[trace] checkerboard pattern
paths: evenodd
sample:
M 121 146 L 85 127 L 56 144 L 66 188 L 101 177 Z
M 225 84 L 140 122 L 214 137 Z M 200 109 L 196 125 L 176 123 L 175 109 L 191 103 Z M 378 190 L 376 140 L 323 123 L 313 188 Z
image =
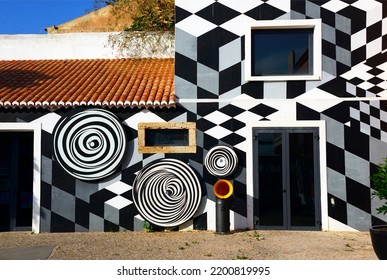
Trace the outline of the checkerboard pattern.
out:
M 386 221 L 386 217 L 377 214 L 374 210 L 379 202 L 372 198 L 368 176 L 387 153 L 387 101 L 379 99 L 387 94 L 387 2 L 380 0 L 213 0 L 200 0 L 196 1 L 176 0 L 176 23 L 175 92 L 181 101 L 175 109 L 162 110 L 108 109 L 119 118 L 125 129 L 128 143 L 125 159 L 117 172 L 104 180 L 95 182 L 81 181 L 64 172 L 53 157 L 52 134 L 56 123 L 72 109 L 61 109 L 54 112 L 41 109 L 0 109 L 0 122 L 38 122 L 42 124 L 41 229 L 50 232 L 143 230 L 143 220 L 133 202 L 132 187 L 136 175 L 145 165 L 160 158 L 171 157 L 187 162 L 197 174 L 202 186 L 202 203 L 192 220 L 178 227 L 196 229 L 214 229 L 215 203 L 216 199 L 212 189 L 217 179 L 207 171 L 204 165 L 204 158 L 211 148 L 218 145 L 231 145 L 238 157 L 238 165 L 234 173 L 227 178 L 234 186 L 232 209 L 232 227 L 245 228 L 248 222 L 247 205 L 248 197 L 246 173 L 246 154 L 252 152 L 252 147 L 247 146 L 247 123 L 251 121 L 274 121 L 325 120 L 327 129 L 326 154 L 328 178 L 328 209 L 329 217 L 344 225 L 359 230 L 368 230 L 370 223 Z M 322 48 L 323 76 L 321 81 L 249 82 L 244 81 L 245 45 L 245 34 L 248 26 L 258 20 L 322 18 Z M 197 152 L 193 154 L 138 154 L 138 122 L 197 122 Z
M 188 99 L 205 98 L 220 101 L 211 105 L 198 102 L 197 106 L 184 106 L 190 111 L 197 115 L 199 128 L 209 145 L 203 144 L 204 148 L 221 143 L 232 145 L 244 156 L 246 152 L 251 152 L 252 147 L 246 147 L 246 121 L 326 120 L 327 132 L 328 195 L 332 199 L 328 206 L 330 217 L 347 226 L 360 230 L 368 230 L 370 222 L 379 222 L 386 217 L 375 214 L 368 176 L 381 160 L 382 155 L 387 156 L 387 100 L 379 100 L 387 95 L 387 66 L 386 62 L 387 48 L 387 5 L 386 1 L 360 0 L 325 0 L 317 1 L 299 0 L 235 1 L 225 0 L 196 2 L 177 0 L 176 49 L 176 92 L 179 97 Z M 258 20 L 305 19 L 322 18 L 322 48 L 323 76 L 321 81 L 255 82 L 246 82 L 244 78 L 245 49 L 245 34 L 251 24 Z M 246 190 L 245 181 L 241 180 L 239 184 L 242 190 Z M 353 97 L 364 98 L 351 101 Z M 223 104 L 225 99 L 233 101 Z M 242 194 L 242 204 L 246 201 Z

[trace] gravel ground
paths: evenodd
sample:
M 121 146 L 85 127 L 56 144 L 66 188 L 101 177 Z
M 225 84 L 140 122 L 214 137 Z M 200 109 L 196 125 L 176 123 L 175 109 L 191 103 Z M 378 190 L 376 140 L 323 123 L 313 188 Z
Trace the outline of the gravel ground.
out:
M 224 236 L 210 231 L 148 232 L 85 233 L 43 233 L 37 234 L 25 233 L 0 233 L 0 248 L 18 248 L 40 246 L 56 246 L 48 259 L 54 260 L 124 260 L 128 259 L 137 260 L 231 260 L 235 259 L 252 260 L 373 260 L 377 259 L 372 247 L 369 232 L 320 232 L 298 231 L 269 231 L 253 230 L 249 231 L 233 232 Z

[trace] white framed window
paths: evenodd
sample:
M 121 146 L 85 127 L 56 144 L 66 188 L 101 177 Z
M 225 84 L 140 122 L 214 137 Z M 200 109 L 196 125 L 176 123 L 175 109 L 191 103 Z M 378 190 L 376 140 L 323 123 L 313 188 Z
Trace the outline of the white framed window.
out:
M 321 19 L 306 19 L 304 20 L 285 20 L 257 21 L 253 26 L 249 26 L 245 38 L 246 42 L 245 65 L 245 73 L 246 81 L 275 81 L 298 80 L 321 80 L 322 64 L 321 59 L 322 55 L 321 38 Z

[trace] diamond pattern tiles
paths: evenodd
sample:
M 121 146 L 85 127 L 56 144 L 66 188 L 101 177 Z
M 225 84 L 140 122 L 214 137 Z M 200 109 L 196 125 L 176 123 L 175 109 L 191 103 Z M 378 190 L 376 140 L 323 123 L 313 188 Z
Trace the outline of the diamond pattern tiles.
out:
M 270 0 L 266 1 L 254 0 L 237 1 L 231 0 L 222 0 L 214 1 L 202 0 L 195 4 L 182 0 L 175 2 L 182 19 L 177 23 L 177 33 L 185 36 L 176 37 L 177 67 L 188 60 L 190 64 L 195 65 L 197 73 L 192 73 L 193 79 L 176 73 L 176 94 L 185 98 L 199 98 L 199 104 L 184 105 L 187 109 L 197 114 L 197 123 L 203 139 L 204 152 L 214 145 L 221 143 L 232 145 L 240 152 L 250 152 L 251 147 L 246 147 L 246 123 L 250 121 L 325 120 L 327 128 L 327 141 L 328 197 L 335 199 L 335 205 L 328 205 L 329 216 L 346 225 L 361 230 L 366 229 L 366 224 L 379 218 L 374 213 L 368 199 L 370 192 L 367 174 L 354 173 L 352 167 L 362 168 L 367 173 L 369 168 L 380 161 L 380 151 L 387 151 L 386 132 L 387 124 L 386 101 L 359 100 L 352 102 L 346 99 L 356 97 L 365 98 L 386 97 L 387 84 L 386 80 L 387 66 L 386 62 L 387 36 L 386 2 L 377 0 Z M 244 82 L 245 40 L 244 36 L 248 27 L 258 20 L 297 19 L 308 19 L 311 18 L 322 18 L 322 68 L 323 76 L 321 81 L 303 81 L 270 83 L 264 82 Z M 186 23 L 200 21 L 204 23 L 204 27 L 195 27 Z M 201 98 L 215 100 L 211 103 L 200 103 Z
M 177 86 L 176 91 L 181 91 L 180 98 L 204 98 L 200 93 L 201 89 L 208 91 L 215 97 L 228 93 L 242 84 L 242 58 L 239 53 L 243 43 L 240 37 L 245 33 L 244 23 L 248 21 L 253 22 L 258 19 L 273 19 L 283 15 L 290 10 L 290 1 L 268 0 L 270 1 L 252 0 L 235 2 L 228 0 L 211 1 L 201 0 L 193 4 L 188 1 L 176 1 L 176 12 L 177 16 L 176 31 L 185 40 L 176 40 L 176 63 L 176 76 L 183 79 Z M 189 94 L 184 93 L 188 87 L 197 87 L 196 91 Z M 196 50 L 186 48 L 187 45 L 196 46 Z M 206 50 L 197 52 L 196 53 L 197 49 Z
M 358 97 L 387 97 L 387 52 L 384 52 L 369 59 L 351 68 L 351 70 L 340 76 L 346 79 L 346 91 L 353 96 Z M 387 142 L 387 110 L 386 103 L 378 100 L 372 101 L 373 100 L 360 102 L 359 106 L 352 106 L 350 109 L 350 115 L 353 126 L 358 127 L 360 131 L 384 142 Z

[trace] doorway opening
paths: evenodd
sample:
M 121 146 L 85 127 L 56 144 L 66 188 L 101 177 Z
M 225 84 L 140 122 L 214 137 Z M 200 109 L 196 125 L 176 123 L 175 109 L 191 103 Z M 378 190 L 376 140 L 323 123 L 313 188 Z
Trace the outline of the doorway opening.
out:
M 32 230 L 33 212 L 34 154 L 34 131 L 0 131 L 0 231 Z
M 253 128 L 253 145 L 254 191 L 254 227 L 258 229 L 311 230 L 321 230 L 321 209 L 320 188 L 319 129 L 310 127 L 304 128 L 293 127 L 279 128 Z

